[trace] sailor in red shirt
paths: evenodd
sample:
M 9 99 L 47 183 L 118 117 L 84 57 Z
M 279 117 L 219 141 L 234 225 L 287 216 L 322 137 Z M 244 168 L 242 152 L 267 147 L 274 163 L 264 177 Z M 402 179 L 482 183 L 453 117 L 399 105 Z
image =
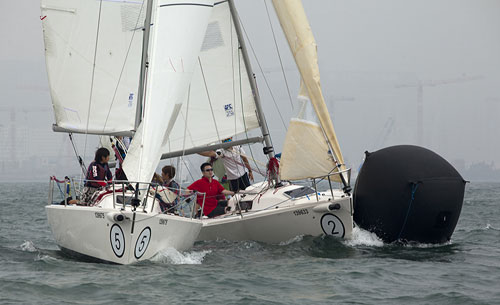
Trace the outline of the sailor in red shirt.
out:
M 204 163 L 200 166 L 202 173 L 202 178 L 194 182 L 190 186 L 186 187 L 190 190 L 195 191 L 202 193 L 205 193 L 205 201 L 203 211 L 203 215 L 207 215 L 209 217 L 214 217 L 225 213 L 225 206 L 218 206 L 217 195 L 221 194 L 226 195 L 234 195 L 234 192 L 225 189 L 217 180 L 213 179 L 213 169 L 210 163 Z M 203 206 L 203 194 L 197 195 L 197 203 L 200 207 Z

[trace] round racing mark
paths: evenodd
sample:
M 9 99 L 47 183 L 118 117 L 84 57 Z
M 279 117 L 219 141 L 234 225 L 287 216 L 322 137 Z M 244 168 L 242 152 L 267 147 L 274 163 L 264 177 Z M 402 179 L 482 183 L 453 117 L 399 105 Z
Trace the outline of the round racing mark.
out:
M 141 233 L 138 238 L 136 242 L 134 254 L 136 259 L 139 259 L 145 252 L 148 246 L 151 236 L 151 229 L 147 226 Z
M 327 235 L 329 235 L 343 238 L 345 234 L 345 228 L 341 220 L 336 216 L 332 214 L 328 213 L 323 215 L 320 222 L 323 232 Z
M 110 240 L 113 251 L 117 257 L 122 257 L 124 253 L 125 247 L 125 241 L 124 234 L 121 228 L 118 224 L 114 224 L 111 228 L 110 233 Z

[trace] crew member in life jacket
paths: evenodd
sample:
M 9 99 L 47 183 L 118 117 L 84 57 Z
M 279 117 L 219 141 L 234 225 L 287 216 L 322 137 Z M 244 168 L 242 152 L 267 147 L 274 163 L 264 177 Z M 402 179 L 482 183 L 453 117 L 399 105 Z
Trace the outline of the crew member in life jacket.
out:
M 84 205 L 88 205 L 92 203 L 93 196 L 102 188 L 108 185 L 108 183 L 112 181 L 112 175 L 108 165 L 108 162 L 110 158 L 110 153 L 108 149 L 101 147 L 96 151 L 94 160 L 89 166 L 87 172 L 85 186 L 83 192 L 82 198 L 80 204 Z
M 179 185 L 174 179 L 176 171 L 174 166 L 167 165 L 162 168 L 161 176 L 155 173 L 152 182 L 160 184 L 156 187 L 156 191 L 150 190 L 150 194 L 155 194 L 156 198 L 160 201 L 160 207 L 162 212 L 164 213 L 168 212 L 173 213 L 176 211 L 180 213 L 178 205 L 180 192 L 181 189 Z

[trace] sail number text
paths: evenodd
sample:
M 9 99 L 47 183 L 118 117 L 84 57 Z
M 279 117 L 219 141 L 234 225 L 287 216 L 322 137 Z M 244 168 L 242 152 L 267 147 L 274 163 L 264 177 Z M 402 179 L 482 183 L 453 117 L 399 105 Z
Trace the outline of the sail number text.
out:
M 306 209 L 299 209 L 301 210 L 297 210 L 293 211 L 293 213 L 295 216 L 299 216 L 308 214 L 308 210 Z

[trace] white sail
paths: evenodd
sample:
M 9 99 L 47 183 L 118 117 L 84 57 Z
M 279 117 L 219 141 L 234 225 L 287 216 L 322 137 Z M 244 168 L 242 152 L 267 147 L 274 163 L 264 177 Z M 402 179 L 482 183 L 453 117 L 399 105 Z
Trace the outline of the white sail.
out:
M 298 116 L 290 120 L 286 135 L 282 152 L 280 172 L 280 177 L 285 180 L 298 180 L 323 176 L 334 171 L 335 167 L 335 163 L 330 148 L 325 140 L 325 136 L 321 127 L 318 123 L 312 121 L 315 115 L 310 101 L 302 90 L 305 88 L 301 87 L 301 93 L 299 95 L 300 108 Z M 336 181 L 335 177 L 331 177 Z
M 193 77 L 188 95 L 177 120 L 169 136 L 167 144 L 164 149 L 164 153 L 181 151 L 195 147 L 200 147 L 244 132 L 259 127 L 258 121 L 255 109 L 255 101 L 248 77 L 247 70 L 239 46 L 237 34 L 231 14 L 228 1 L 222 1 L 215 4 L 210 18 Z
M 323 97 L 320 82 L 320 77 L 319 68 L 317 62 L 317 46 L 301 2 L 300 0 L 273 0 L 273 4 L 277 13 L 282 28 L 287 38 L 289 46 L 293 54 L 297 66 L 300 72 L 305 88 L 303 95 L 309 98 L 314 109 L 324 136 L 325 140 L 333 152 L 333 156 L 340 165 L 344 163 L 343 159 L 330 116 Z M 285 158 L 281 164 L 282 168 L 289 166 L 296 166 L 295 163 L 287 163 Z M 294 144 L 285 142 L 284 147 L 284 151 L 292 151 L 294 150 L 286 147 L 288 145 Z M 284 176 L 281 174 L 282 179 L 301 179 L 303 178 Z M 335 165 L 332 160 L 332 167 L 324 172 L 324 175 L 329 174 Z M 307 145 L 306 142 L 301 145 Z M 328 150 L 323 153 L 327 154 Z M 311 147 L 311 150 L 316 148 Z
M 145 5 L 142 0 L 126 1 L 51 0 L 42 0 L 41 2 L 47 71 L 57 127 L 74 132 L 98 134 L 115 134 L 132 131 L 134 128 L 141 57 Z
M 151 40 L 149 56 L 149 69 L 147 75 L 145 102 L 142 121 L 133 139 L 123 166 L 128 179 L 132 181 L 150 181 L 161 156 L 162 150 L 176 120 L 178 112 L 186 98 L 192 77 L 197 65 L 197 60 L 213 7 L 214 1 L 204 0 L 186 1 L 158 0 L 153 7 L 153 25 L 151 29 Z

